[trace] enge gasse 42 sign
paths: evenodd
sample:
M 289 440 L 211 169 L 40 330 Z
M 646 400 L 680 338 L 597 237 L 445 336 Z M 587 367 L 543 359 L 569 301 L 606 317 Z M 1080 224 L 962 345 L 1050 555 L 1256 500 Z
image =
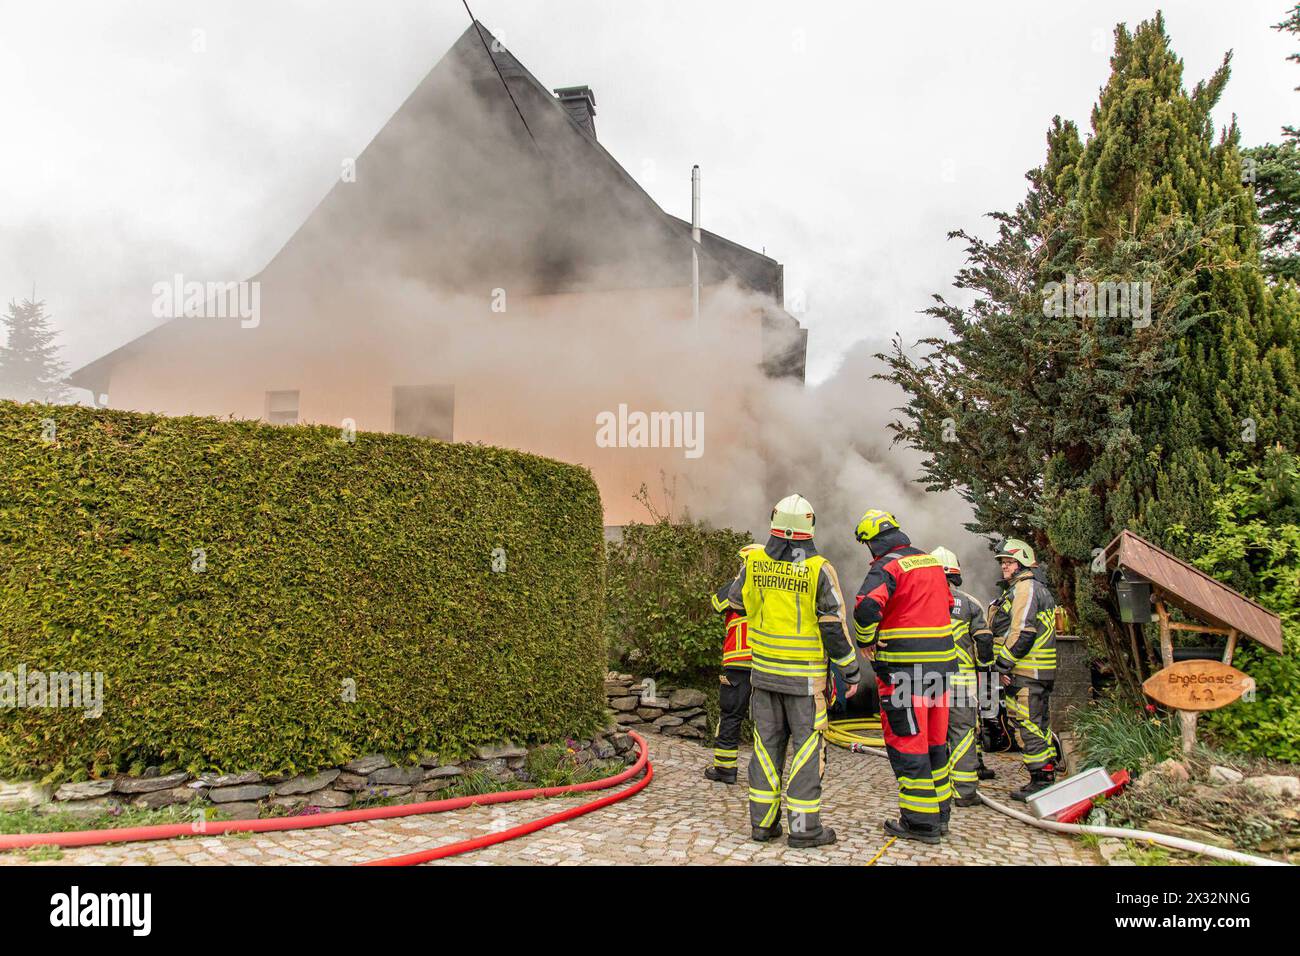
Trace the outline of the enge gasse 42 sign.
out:
M 1178 710 L 1189 711 L 1205 711 L 1218 709 L 1237 700 L 1256 687 L 1253 678 L 1231 666 L 1218 661 L 1206 659 L 1179 661 L 1151 675 L 1143 684 L 1144 692 L 1159 703 Z

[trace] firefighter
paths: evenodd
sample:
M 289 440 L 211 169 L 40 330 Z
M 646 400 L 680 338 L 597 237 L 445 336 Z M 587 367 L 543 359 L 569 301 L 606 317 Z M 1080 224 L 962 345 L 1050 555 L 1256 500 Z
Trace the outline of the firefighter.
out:
M 724 616 L 725 634 L 722 657 L 722 672 L 720 676 L 720 718 L 715 733 L 714 764 L 704 770 L 704 776 L 712 781 L 735 785 L 737 778 L 738 747 L 743 719 L 748 710 L 751 693 L 750 679 L 751 657 L 747 633 L 747 620 L 742 612 L 732 608 L 727 598 L 730 587 L 730 582 L 712 596 L 713 609 Z M 738 555 L 743 561 L 747 552 L 762 548 L 757 544 L 749 544 L 742 548 Z
M 1023 764 L 1030 774 L 1029 785 L 1010 794 L 1014 800 L 1025 802 L 1029 796 L 1054 782 L 1057 755 L 1050 726 L 1050 697 L 1054 682 L 1056 665 L 1055 601 L 1037 565 L 1033 548 L 1020 539 L 1006 539 L 997 551 L 1003 578 L 1009 584 L 1003 600 L 991 616 L 995 645 L 995 669 L 1001 680 L 1009 721 L 1019 741 Z
M 1017 747 L 1014 736 L 1007 722 L 1005 701 L 1001 697 L 1000 675 L 990 673 L 992 686 L 982 688 L 985 695 L 982 699 L 982 728 L 987 741 L 983 749 L 991 749 L 997 752 L 1006 751 Z M 1005 634 L 1010 618 L 1009 582 L 1003 579 L 1000 572 L 995 584 L 997 596 L 987 605 L 984 622 L 992 635 Z M 979 779 L 992 779 L 997 775 L 981 763 Z
M 857 596 L 854 613 L 855 637 L 873 659 L 880 699 L 882 730 L 890 763 L 898 780 L 900 819 L 884 821 L 883 827 L 890 835 L 935 844 L 948 829 L 951 789 L 948 774 L 948 676 L 958 668 L 950 621 L 953 599 L 940 561 L 913 546 L 892 515 L 881 510 L 868 510 L 856 527 L 856 539 L 868 547 L 874 559 Z
M 947 740 L 949 751 L 950 780 L 954 793 L 954 804 L 961 807 L 974 806 L 980 803 L 977 793 L 981 760 L 978 728 L 981 693 L 980 684 L 988 681 L 993 659 L 993 636 L 987 625 L 984 609 L 976 598 L 961 589 L 962 577 L 958 557 L 950 550 L 939 546 L 931 553 L 942 565 L 954 601 L 950 613 L 958 670 L 951 677 L 951 692 Z
M 857 654 L 849 638 L 841 589 L 835 569 L 817 551 L 813 542 L 815 517 L 812 505 L 798 494 L 785 497 L 772 509 L 770 538 L 764 548 L 749 550 L 727 596 L 732 607 L 746 614 L 752 659 L 750 715 L 754 726 L 754 752 L 748 768 L 751 839 L 764 843 L 781 835 L 780 810 L 784 791 L 789 829 L 788 845 L 801 849 L 835 843 L 835 830 L 820 823 L 821 785 L 825 764 L 827 656 L 845 680 L 849 698 L 856 693 L 860 677 Z M 782 780 L 787 745 L 793 752 L 790 769 Z

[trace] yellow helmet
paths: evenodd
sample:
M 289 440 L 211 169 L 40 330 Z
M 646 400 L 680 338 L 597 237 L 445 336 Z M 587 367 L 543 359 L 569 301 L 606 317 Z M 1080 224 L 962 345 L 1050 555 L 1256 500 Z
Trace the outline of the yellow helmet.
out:
M 773 509 L 771 519 L 771 531 L 773 535 L 792 540 L 802 540 L 811 539 L 814 533 L 815 517 L 814 510 L 810 502 L 798 494 L 792 494 L 780 500 Z
M 855 537 L 860 543 L 865 543 L 887 530 L 896 530 L 900 527 L 891 513 L 876 509 L 867 511 L 857 525 Z
M 937 547 L 930 554 L 939 561 L 943 567 L 945 574 L 960 574 L 961 570 L 958 559 L 954 552 L 944 547 Z
M 1037 560 L 1032 546 L 1022 540 L 1010 538 L 1003 541 L 999 547 L 996 556 L 999 560 L 1004 559 L 1013 559 L 1026 568 L 1033 566 Z

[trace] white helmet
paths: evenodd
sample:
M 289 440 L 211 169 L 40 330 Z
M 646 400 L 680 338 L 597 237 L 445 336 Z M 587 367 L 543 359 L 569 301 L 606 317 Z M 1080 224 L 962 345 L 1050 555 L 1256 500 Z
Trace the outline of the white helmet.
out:
M 930 554 L 941 563 L 945 574 L 960 574 L 961 570 L 957 556 L 949 549 L 942 547 L 936 547 Z
M 803 540 L 812 539 L 814 532 L 815 516 L 812 504 L 799 494 L 792 494 L 780 500 L 773 509 L 771 519 L 771 531 L 773 535 L 792 540 Z

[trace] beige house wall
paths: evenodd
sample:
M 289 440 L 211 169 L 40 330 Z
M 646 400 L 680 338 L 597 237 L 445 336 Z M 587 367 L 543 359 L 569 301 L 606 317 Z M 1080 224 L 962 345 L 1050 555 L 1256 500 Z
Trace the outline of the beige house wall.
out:
M 761 360 L 760 316 L 752 301 L 739 297 L 701 331 L 690 319 L 689 288 L 675 288 L 506 298 L 506 312 L 492 312 L 489 297 L 443 301 L 418 292 L 394 292 L 353 302 L 264 298 L 257 328 L 241 328 L 237 319 L 178 319 L 126 351 L 112 370 L 108 393 L 110 407 L 169 414 L 264 419 L 269 391 L 297 390 L 300 421 L 341 427 L 350 418 L 360 432 L 393 430 L 393 386 L 450 385 L 455 387 L 453 439 L 519 449 L 590 467 L 600 489 L 608 526 L 649 518 L 633 497 L 644 482 L 660 501 L 661 472 L 687 485 L 709 465 L 708 456 L 744 428 L 740 392 Z M 704 456 L 689 460 L 682 449 L 599 448 L 596 443 L 596 414 L 616 410 L 621 402 L 632 410 L 705 411 Z

